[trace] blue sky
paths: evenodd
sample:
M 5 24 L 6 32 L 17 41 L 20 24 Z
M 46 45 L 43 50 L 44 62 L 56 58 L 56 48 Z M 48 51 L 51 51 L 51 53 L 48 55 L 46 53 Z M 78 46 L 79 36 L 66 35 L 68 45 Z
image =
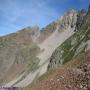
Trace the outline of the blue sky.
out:
M 37 25 L 41 28 L 46 26 L 47 25 L 51 22 L 55 20 L 62 15 L 67 11 L 70 9 L 74 9 L 79 10 L 82 8 L 88 8 L 86 7 L 90 4 L 90 0 L 0 0 L 0 36 L 5 35 L 9 33 L 11 33 L 21 29 L 28 26 L 32 26 Z

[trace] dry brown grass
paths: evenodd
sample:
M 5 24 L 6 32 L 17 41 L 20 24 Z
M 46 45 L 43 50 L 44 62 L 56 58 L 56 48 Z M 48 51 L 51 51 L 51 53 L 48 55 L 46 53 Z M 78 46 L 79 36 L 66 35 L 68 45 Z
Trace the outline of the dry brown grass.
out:
M 71 68 L 77 68 L 78 67 L 89 60 L 90 56 L 90 50 L 89 50 L 86 52 L 81 54 L 75 58 L 72 58 L 74 59 L 70 61 L 64 65 L 59 67 L 59 68 L 56 69 L 48 72 L 40 77 L 39 79 L 35 81 L 27 87 L 27 90 L 32 90 L 33 87 L 38 87 L 39 86 L 44 82 L 46 82 L 52 79 L 53 78 L 54 78 L 61 72 L 62 74 L 65 70 L 66 72 L 66 69 Z

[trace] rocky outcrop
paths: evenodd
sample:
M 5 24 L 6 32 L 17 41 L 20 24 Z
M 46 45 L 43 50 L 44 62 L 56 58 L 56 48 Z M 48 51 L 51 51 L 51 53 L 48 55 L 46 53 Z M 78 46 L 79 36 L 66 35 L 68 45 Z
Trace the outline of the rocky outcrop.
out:
M 78 13 L 77 18 L 77 20 L 76 27 L 77 25 L 76 30 L 79 30 L 81 27 L 83 23 L 84 25 L 84 20 L 86 13 L 87 13 L 85 9 L 83 9 Z
M 57 23 L 58 27 L 59 25 L 59 30 L 61 31 L 65 30 L 69 27 L 74 28 L 76 27 L 77 17 L 77 12 L 75 10 L 71 10 L 66 13 L 65 14 L 65 15 L 60 18 L 60 21 L 58 18 Z

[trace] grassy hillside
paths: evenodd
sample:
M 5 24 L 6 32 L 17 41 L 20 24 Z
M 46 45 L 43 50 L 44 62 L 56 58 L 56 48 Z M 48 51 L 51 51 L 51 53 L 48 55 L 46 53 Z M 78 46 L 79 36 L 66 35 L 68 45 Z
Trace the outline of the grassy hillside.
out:
M 4 82 L 4 81 L 8 82 L 9 80 L 10 75 L 9 77 L 10 74 L 11 76 L 15 73 L 15 75 L 13 76 L 19 76 L 22 72 L 26 71 L 27 73 L 34 70 L 38 67 L 39 60 L 40 59 L 36 58 L 36 55 L 40 52 L 40 48 L 38 47 L 36 43 L 34 43 L 31 39 L 31 30 L 23 30 L 17 33 L 15 33 L 2 37 L 0 37 L 0 72 L 3 72 L 1 73 L 0 74 L 0 82 Z M 17 65 L 19 68 L 17 69 L 16 70 Z M 14 77 L 11 79 L 16 78 Z M 23 68 L 20 68 L 21 66 Z M 12 72 L 11 70 L 12 67 Z M 14 70 L 15 72 L 13 72 Z M 9 71 L 9 75 L 8 73 Z

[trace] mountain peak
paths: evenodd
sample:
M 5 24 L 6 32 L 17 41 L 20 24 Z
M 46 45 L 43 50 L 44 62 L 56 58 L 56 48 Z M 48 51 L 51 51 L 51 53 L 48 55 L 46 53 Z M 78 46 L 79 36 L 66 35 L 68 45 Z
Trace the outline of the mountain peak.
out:
M 70 10 L 63 15 L 65 16 L 61 16 L 56 22 L 58 27 L 59 26 L 60 27 L 60 31 L 63 30 L 64 30 L 69 27 L 71 27 L 71 28 L 75 27 L 77 19 L 77 13 L 78 15 L 77 11 L 76 11 L 73 9 Z

